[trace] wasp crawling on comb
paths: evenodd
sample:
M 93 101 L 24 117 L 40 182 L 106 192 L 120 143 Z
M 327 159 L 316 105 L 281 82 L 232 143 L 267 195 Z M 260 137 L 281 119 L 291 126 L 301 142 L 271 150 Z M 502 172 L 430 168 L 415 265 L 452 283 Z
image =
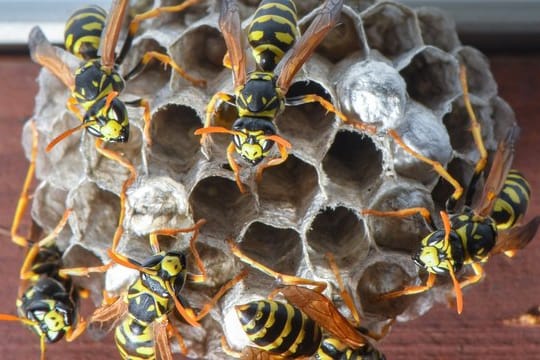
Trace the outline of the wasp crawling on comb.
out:
M 288 97 L 287 93 L 294 77 L 338 20 L 342 6 L 343 0 L 328 0 L 324 2 L 317 15 L 303 35 L 298 37 L 296 7 L 292 1 L 284 0 L 266 0 L 261 2 L 248 29 L 248 38 L 258 70 L 246 73 L 246 56 L 243 45 L 238 4 L 233 0 L 222 0 L 219 23 L 228 51 L 224 63 L 232 69 L 234 81 L 234 95 L 218 91 L 208 103 L 204 127 L 195 131 L 195 135 L 202 135 L 201 141 L 204 152 L 210 144 L 207 135 L 213 133 L 227 133 L 234 137 L 227 149 L 228 162 L 234 172 L 239 191 L 246 192 L 240 178 L 240 167 L 234 158 L 235 151 L 252 166 L 258 165 L 255 179 L 260 180 L 264 169 L 281 164 L 287 159 L 291 144 L 277 134 L 274 119 L 284 110 L 285 106 L 293 106 L 316 102 L 320 104 L 328 111 L 335 113 L 342 121 L 352 124 L 362 131 L 375 132 L 374 128 L 359 121 L 350 121 L 330 102 L 316 94 Z M 211 125 L 219 101 L 227 102 L 238 110 L 238 118 L 233 124 L 231 129 Z M 261 163 L 269 154 L 275 142 L 281 157 L 271 159 L 265 163 Z
M 419 214 L 423 216 L 433 231 L 422 239 L 420 248 L 413 257 L 415 262 L 429 273 L 426 285 L 412 286 L 381 295 L 386 299 L 405 295 L 421 293 L 433 287 L 437 275 L 450 275 L 456 296 L 457 312 L 461 314 L 463 307 L 461 288 L 480 281 L 484 273 L 480 263 L 486 261 L 490 255 L 501 253 L 511 256 L 517 251 L 525 247 L 534 237 L 540 225 L 540 215 L 525 224 L 520 223 L 526 212 L 530 197 L 530 186 L 518 171 L 510 169 L 514 152 L 514 145 L 519 133 L 517 126 L 511 127 L 506 136 L 499 144 L 480 196 L 476 203 L 472 203 L 475 186 L 487 164 L 487 152 L 482 141 L 481 128 L 470 102 L 465 67 L 462 66 L 460 75 L 463 90 L 464 102 L 470 118 L 473 137 L 480 154 L 467 192 L 463 211 L 448 214 L 445 210 L 440 213 L 445 229 L 436 229 L 428 209 L 422 208 L 412 208 L 393 211 L 380 211 L 369 209 L 363 211 L 364 215 L 403 217 Z M 463 188 L 441 165 L 423 156 L 405 144 L 395 131 L 390 130 L 389 135 L 411 155 L 433 166 L 437 172 L 454 186 L 454 191 L 447 203 L 447 208 L 451 208 L 463 197 Z M 456 273 L 466 265 L 471 265 L 474 275 L 458 280 Z

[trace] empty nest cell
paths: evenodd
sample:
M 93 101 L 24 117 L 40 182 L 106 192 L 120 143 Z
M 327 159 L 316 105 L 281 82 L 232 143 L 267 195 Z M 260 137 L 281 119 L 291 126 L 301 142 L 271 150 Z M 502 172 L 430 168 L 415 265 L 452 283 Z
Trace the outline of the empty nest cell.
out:
M 333 254 L 339 267 L 343 264 L 360 263 L 367 257 L 369 248 L 369 241 L 365 233 L 363 221 L 359 219 L 357 214 L 349 208 L 340 206 L 335 208 L 326 208 L 321 210 L 315 217 L 312 222 L 309 230 L 306 235 L 307 243 L 310 249 L 310 260 L 315 265 L 327 266 L 327 261 L 323 256 L 328 252 Z
M 406 7 L 395 3 L 381 3 L 370 8 L 362 13 L 362 17 L 369 47 L 378 51 L 383 55 L 393 61 L 397 61 L 399 57 L 422 45 L 422 41 L 416 16 L 413 11 Z

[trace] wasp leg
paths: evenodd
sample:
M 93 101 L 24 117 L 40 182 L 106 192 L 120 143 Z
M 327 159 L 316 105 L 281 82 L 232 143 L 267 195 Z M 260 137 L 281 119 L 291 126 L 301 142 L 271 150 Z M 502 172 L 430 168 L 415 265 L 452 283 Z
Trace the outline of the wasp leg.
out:
M 113 237 L 112 250 L 115 251 L 117 246 L 124 231 L 123 224 L 124 219 L 125 215 L 125 211 L 126 193 L 128 188 L 132 185 L 136 178 L 137 174 L 135 168 L 129 160 L 125 159 L 122 155 L 115 151 L 108 149 L 104 148 L 104 143 L 102 139 L 96 139 L 95 145 L 96 149 L 100 154 L 113 161 L 117 162 L 128 170 L 130 174 L 123 184 L 120 193 L 120 214 L 117 228 Z
M 228 162 L 235 176 L 235 180 L 240 192 L 245 194 L 245 188 L 242 183 L 240 177 L 240 167 L 239 165 L 234 158 L 235 146 L 233 142 L 231 142 L 227 148 L 227 156 Z
M 388 133 L 400 147 L 408 153 L 419 160 L 429 165 L 443 178 L 450 183 L 454 190 L 453 194 L 451 196 L 447 201 L 446 205 L 447 209 L 453 209 L 458 201 L 463 195 L 463 188 L 455 178 L 450 175 L 440 162 L 430 159 L 426 157 L 414 150 L 406 144 L 400 136 L 395 130 L 391 129 Z
M 249 257 L 241 251 L 239 247 L 234 242 L 232 239 L 227 240 L 227 241 L 233 255 L 243 262 L 277 280 L 280 285 L 302 285 L 313 286 L 313 290 L 319 293 L 321 293 L 325 290 L 327 285 L 326 282 L 317 281 L 298 277 L 284 274 L 275 271 L 266 266 L 259 262 Z
M 137 14 L 131 21 L 128 29 L 128 33 L 125 41 L 120 53 L 116 58 L 116 63 L 121 64 L 125 58 L 131 46 L 134 37 L 139 28 L 140 24 L 142 21 L 156 17 L 163 13 L 181 12 L 188 7 L 200 2 L 200 0 L 186 0 L 181 4 L 173 6 L 166 6 L 152 9 L 140 14 Z
M 194 256 L 196 259 L 198 268 L 203 272 L 206 273 L 202 264 L 202 261 L 196 249 L 194 244 L 198 236 L 201 227 L 206 223 L 206 219 L 199 219 L 192 227 L 184 228 L 170 228 L 160 229 L 153 232 L 149 235 L 151 247 L 154 253 L 160 252 L 160 248 L 158 240 L 158 236 L 161 235 L 174 236 L 180 233 L 186 233 L 193 232 L 193 235 L 190 241 L 190 247 L 192 252 L 194 252 Z
M 260 164 L 256 172 L 256 182 L 260 182 L 262 178 L 262 174 L 265 169 L 274 166 L 276 166 L 285 162 L 288 157 L 288 152 L 286 147 L 280 144 L 277 144 L 281 157 L 272 159 L 266 163 Z
M 421 293 L 426 291 L 433 287 L 436 278 L 435 274 L 429 272 L 429 275 L 425 285 L 417 286 L 409 286 L 399 290 L 379 295 L 381 299 L 389 299 L 399 297 L 405 295 L 409 295 Z
M 207 106 L 206 109 L 204 128 L 209 128 L 212 124 L 212 120 L 217 112 L 217 105 L 220 100 L 230 104 L 235 105 L 235 98 L 233 95 L 223 92 L 218 92 L 212 97 Z M 203 152 L 205 156 L 209 157 L 208 152 L 209 147 L 212 145 L 212 140 L 208 137 L 208 133 L 201 133 L 201 138 L 200 143 L 202 147 Z
M 354 326 L 359 327 L 361 322 L 360 317 L 351 295 L 349 291 L 346 289 L 338 267 L 334 257 L 331 253 L 326 253 L 325 255 L 336 280 L 339 288 L 341 297 L 349 309 L 353 318 L 355 322 Z
M 84 120 L 84 118 L 78 106 L 78 102 L 76 98 L 72 96 L 70 96 L 67 101 L 66 107 L 67 107 L 70 112 L 72 112 L 82 123 Z
M 462 289 L 465 287 L 473 284 L 476 283 L 482 279 L 484 275 L 484 271 L 480 263 L 472 263 L 471 266 L 474 272 L 474 275 L 472 275 L 459 282 L 460 286 Z
M 241 281 L 247 276 L 248 272 L 244 270 L 226 283 L 224 284 L 208 303 L 204 304 L 203 306 L 195 318 L 196 321 L 199 321 L 206 316 L 219 300 L 223 295 L 235 285 Z
M 125 102 L 126 105 L 137 107 L 143 107 L 143 115 L 144 125 L 143 134 L 145 141 L 148 146 L 152 146 L 151 129 L 151 112 L 149 102 L 145 99 L 141 99 Z
M 108 263 L 103 265 L 91 267 L 66 268 L 59 270 L 59 275 L 63 277 L 72 276 L 88 276 L 92 273 L 101 273 L 105 272 L 112 266 L 113 262 Z
M 428 209 L 423 207 L 413 207 L 415 208 L 410 208 L 393 211 L 381 211 L 370 209 L 366 209 L 362 210 L 362 215 L 369 215 L 383 217 L 390 217 L 403 218 L 411 216 L 418 214 L 422 216 L 425 220 L 427 224 L 430 228 L 434 230 L 436 228 L 430 213 Z
M 125 77 L 126 81 L 133 77 L 141 71 L 148 63 L 154 59 L 162 63 L 166 68 L 167 64 L 183 78 L 191 82 L 194 86 L 205 87 L 206 85 L 206 80 L 202 79 L 198 79 L 191 76 L 181 67 L 169 56 L 165 54 L 155 51 L 150 51 L 145 53 L 140 61 Z
M 308 103 L 317 102 L 329 112 L 331 112 L 338 116 L 343 123 L 349 124 L 361 131 L 373 134 L 377 133 L 377 128 L 375 126 L 367 124 L 361 121 L 357 120 L 352 120 L 348 118 L 332 104 L 332 103 L 320 96 L 315 94 L 302 95 L 304 96 L 288 98 L 286 100 L 286 105 L 295 106 Z
M 21 221 L 27 208 L 30 197 L 29 193 L 29 189 L 33 180 L 35 171 L 35 167 L 38 151 L 38 143 L 39 141 L 38 134 L 35 122 L 32 119 L 31 124 L 32 138 L 30 161 L 21 192 L 17 204 L 10 231 L 12 241 L 19 246 L 26 247 L 28 246 L 28 242 L 27 238 L 19 234 L 19 229 Z
M 231 357 L 239 359 L 242 355 L 242 352 L 236 351 L 231 348 L 226 339 L 224 335 L 222 335 L 221 338 L 221 346 L 224 353 Z
M 83 319 L 80 317 L 78 317 L 77 325 L 74 329 L 70 328 L 66 333 L 66 341 L 70 342 L 74 340 L 78 337 L 83 333 L 87 326 L 87 322 Z
M 181 350 L 182 355 L 187 355 L 188 351 L 187 347 L 184 342 L 183 338 L 177 329 L 169 322 L 167 326 L 168 333 L 176 338 L 177 341 Z
M 472 198 L 474 194 L 474 189 L 478 180 L 485 168 L 487 163 L 488 154 L 483 142 L 481 130 L 481 127 L 472 106 L 470 99 L 467 81 L 466 67 L 463 65 L 460 66 L 460 79 L 463 92 L 463 98 L 465 106 L 471 122 L 471 130 L 474 141 L 480 156 L 478 161 L 475 166 L 474 172 L 467 191 L 465 204 L 468 206 L 472 203 Z

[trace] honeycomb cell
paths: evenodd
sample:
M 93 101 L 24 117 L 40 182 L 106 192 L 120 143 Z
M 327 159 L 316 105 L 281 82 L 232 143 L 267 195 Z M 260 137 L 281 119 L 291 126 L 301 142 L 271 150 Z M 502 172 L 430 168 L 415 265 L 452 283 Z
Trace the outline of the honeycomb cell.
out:
M 101 260 L 92 252 L 76 244 L 73 244 L 64 251 L 62 259 L 62 267 L 65 268 L 86 267 L 101 266 L 102 264 Z M 80 287 L 89 291 L 92 295 L 92 301 L 96 304 L 101 303 L 102 298 L 101 294 L 104 286 L 105 273 L 92 273 L 87 276 L 73 276 L 72 278 L 75 284 Z
M 344 265 L 348 265 L 360 263 L 365 259 L 368 254 L 369 246 L 369 241 L 364 230 L 364 226 L 363 221 L 359 219 L 357 214 L 350 209 L 340 206 L 335 208 L 324 208 L 314 218 L 306 235 L 308 248 L 310 251 L 310 259 L 313 264 L 327 267 L 327 261 L 324 256 L 328 252 L 333 254 L 340 269 Z
M 262 179 L 258 186 L 258 193 L 260 205 L 260 217 L 265 218 L 265 221 L 270 224 L 284 226 L 294 226 L 299 223 L 310 206 L 318 191 L 318 178 L 316 169 L 311 165 L 299 159 L 294 155 L 290 155 L 285 163 L 269 168 L 264 171 Z M 276 208 L 280 209 L 279 214 L 274 213 Z
M 408 8 L 396 3 L 386 2 L 382 2 L 368 9 L 361 14 L 363 21 L 368 44 L 370 48 L 379 52 L 394 63 L 398 63 L 401 57 L 421 46 L 422 42 L 418 21 L 414 12 Z
M 336 93 L 341 105 L 341 109 L 351 120 L 359 120 L 377 125 L 381 131 L 385 128 L 394 128 L 396 124 L 403 116 L 407 102 L 406 85 L 398 71 L 383 61 L 367 60 L 363 61 L 353 58 L 340 64 L 333 71 L 336 81 Z
M 343 59 L 352 53 L 359 52 L 361 57 L 366 57 L 368 51 L 360 17 L 350 8 L 344 6 L 337 26 L 328 33 L 315 52 L 322 55 L 327 59 L 335 63 Z M 303 34 L 307 27 L 312 22 L 312 17 L 316 17 L 317 11 L 314 11 L 308 16 L 302 19 L 300 27 Z
M 124 223 L 133 233 L 140 235 L 146 235 L 154 231 L 167 228 L 184 228 L 191 227 L 194 223 L 189 206 L 187 198 L 187 192 L 182 184 L 164 176 L 146 177 L 140 176 L 137 182 L 128 190 L 127 194 L 126 209 Z
M 472 95 L 479 97 L 486 102 L 497 94 L 497 86 L 490 69 L 489 62 L 486 56 L 476 49 L 468 46 L 464 46 L 457 49 L 455 54 L 460 63 L 466 67 L 467 71 L 467 79 L 469 91 Z
M 442 122 L 430 111 L 423 106 L 414 102 L 410 102 L 403 117 L 400 125 L 395 129 L 402 138 L 406 145 L 427 158 L 437 161 L 444 166 L 452 159 L 453 151 L 446 129 Z M 417 180 L 429 187 L 433 186 L 438 176 L 431 166 L 417 159 L 407 152 L 399 145 L 393 143 L 393 162 L 395 171 L 401 175 Z
M 173 59 L 188 72 L 191 76 L 204 79 L 210 82 L 223 70 L 222 61 L 226 51 L 226 47 L 221 32 L 208 21 L 197 26 L 192 27 L 185 32 L 171 45 L 170 49 Z M 179 80 L 176 74 L 173 77 L 173 87 L 177 85 Z M 180 83 L 185 85 L 185 80 Z
M 516 120 L 515 115 L 509 104 L 499 97 L 497 96 L 491 100 L 494 136 L 498 143 L 500 141 L 506 136 L 508 129 L 511 126 L 516 124 Z
M 449 15 L 440 9 L 429 7 L 420 7 L 416 12 L 418 19 L 424 44 L 434 46 L 446 52 L 450 52 L 461 44 L 456 31 L 456 25 L 454 20 L 448 16 Z
M 248 195 L 244 195 L 240 193 L 234 180 L 216 176 L 200 179 L 189 195 L 189 202 L 192 208 L 195 220 L 203 218 L 207 220 L 207 224 L 202 228 L 201 232 L 208 238 L 216 239 L 217 242 L 222 242 L 233 234 L 238 234 L 247 221 L 253 217 L 257 211 L 257 206 L 254 198 Z
M 296 149 L 300 149 L 304 156 L 315 161 L 322 157 L 327 148 L 327 140 L 335 131 L 336 118 L 334 114 L 327 112 L 319 103 L 310 103 L 297 106 L 292 106 L 286 107 L 285 111 L 279 115 L 275 121 L 279 135 L 289 141 L 293 147 L 292 152 Z M 315 94 L 321 96 L 331 102 L 330 93 L 320 84 L 314 81 L 300 81 L 293 83 L 287 94 L 287 97 L 294 97 L 309 94 Z
M 462 158 L 456 157 L 449 162 L 446 168 L 449 174 L 461 184 L 464 187 L 465 195 L 474 171 L 474 163 Z M 446 203 L 455 189 L 444 179 L 440 178 L 437 184 L 432 191 L 432 197 L 436 208 L 442 209 L 446 209 Z M 461 201 L 459 201 L 456 208 L 459 209 L 461 205 L 463 205 L 465 198 L 463 197 Z M 477 160 L 478 156 L 474 159 Z
M 352 9 L 358 13 L 359 13 L 367 9 L 377 2 L 376 0 L 344 0 L 344 5 L 348 6 Z
M 404 286 L 409 285 L 413 278 L 409 274 L 410 266 L 406 265 L 405 268 L 401 264 L 385 259 L 372 263 L 364 270 L 357 283 L 356 290 L 356 294 L 361 304 L 364 315 L 380 317 L 381 318 L 393 318 L 404 312 L 411 304 L 414 300 L 416 296 L 405 296 L 394 299 L 384 300 L 380 300 L 380 295 L 400 288 Z M 400 260 L 413 264 L 412 259 L 401 258 Z
M 407 90 L 410 97 L 427 107 L 433 110 L 436 114 L 441 115 L 450 110 L 450 102 L 460 93 L 461 89 L 459 82 L 459 69 L 457 60 L 449 54 L 431 46 L 427 46 L 421 51 L 414 55 L 409 64 L 400 71 L 407 85 Z
M 369 231 L 369 235 L 377 245 L 383 248 L 411 253 L 419 245 L 420 241 L 429 231 L 425 220 L 419 215 L 408 216 L 404 218 L 375 216 L 376 215 L 366 215 L 363 221 L 366 221 Z M 377 195 L 369 205 L 369 208 L 378 211 L 393 211 L 416 207 L 425 207 L 433 214 L 433 205 L 430 194 L 426 189 L 417 186 L 413 183 L 400 179 L 402 180 L 396 182 L 390 181 L 382 185 Z
M 67 191 L 57 187 L 46 181 L 42 181 L 34 191 L 33 196 L 34 200 L 31 205 L 31 211 L 32 217 L 43 229 L 46 234 L 50 233 L 56 226 L 67 208 L 66 205 Z
M 88 181 L 83 181 L 77 188 L 70 190 L 67 200 L 66 205 L 73 210 L 68 222 L 73 232 L 73 237 L 72 241 L 87 249 L 95 254 L 104 262 L 108 259 L 106 251 L 112 244 L 112 240 L 118 224 L 120 205 L 118 197 L 111 192 L 99 188 L 95 183 Z
M 325 191 L 332 200 L 353 206 L 356 206 L 364 201 L 364 199 L 373 196 L 372 189 L 374 185 L 382 173 L 382 154 L 371 138 L 362 135 L 356 132 L 340 131 L 335 137 L 331 147 L 322 162 L 322 167 L 330 181 L 325 182 Z
M 201 120 L 196 112 L 192 107 L 185 105 L 169 103 L 156 110 L 152 115 L 152 144 L 148 162 L 150 170 L 164 167 L 169 169 L 170 173 L 177 179 L 181 179 L 194 164 L 201 155 L 200 152 L 199 138 L 193 134 L 196 129 L 201 127 Z
M 153 60 L 129 80 L 127 84 L 124 93 L 128 93 L 133 96 L 147 98 L 155 94 L 167 84 L 171 76 L 171 68 L 163 66 L 160 62 Z M 146 38 L 133 45 L 121 68 L 121 73 L 125 76 L 138 65 L 144 54 L 150 51 L 154 51 L 165 54 L 167 53 L 166 48 L 159 44 L 159 42 L 151 38 Z
M 120 193 L 123 183 L 129 177 L 129 171 L 118 162 L 107 158 L 98 153 L 95 147 L 95 137 L 87 135 L 82 138 L 81 145 L 81 150 L 84 154 L 82 158 L 86 161 L 85 166 L 88 178 L 95 182 L 102 188 L 111 190 L 118 194 Z M 104 144 L 104 147 L 116 152 L 121 155 L 134 165 L 136 168 L 140 166 L 142 161 L 141 151 L 142 141 L 142 134 L 137 126 L 130 126 L 130 130 L 129 141 L 125 143 L 110 143 Z
M 300 264 L 303 258 L 302 253 L 302 245 L 300 235 L 294 230 L 286 228 L 277 228 L 257 221 L 248 225 L 243 233 L 242 240 L 239 245 L 240 249 L 247 255 L 281 273 L 290 275 L 298 273 Z

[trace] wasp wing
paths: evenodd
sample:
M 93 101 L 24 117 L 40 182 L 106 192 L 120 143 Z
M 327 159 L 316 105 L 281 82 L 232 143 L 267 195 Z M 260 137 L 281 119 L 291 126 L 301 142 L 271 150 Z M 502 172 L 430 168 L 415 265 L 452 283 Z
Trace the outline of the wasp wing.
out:
M 491 251 L 492 254 L 505 253 L 511 257 L 517 251 L 522 249 L 530 243 L 535 236 L 540 225 L 540 216 L 537 216 L 526 224 L 522 225 L 514 226 L 504 231 L 499 232 L 495 246 Z
M 152 327 L 153 325 L 153 331 L 156 350 L 159 355 L 159 359 L 164 360 L 173 360 L 172 354 L 168 337 L 167 329 L 168 321 L 165 316 L 163 320 L 159 319 L 153 322 Z
M 515 125 L 510 128 L 506 136 L 499 144 L 493 160 L 490 172 L 485 182 L 479 202 L 474 208 L 476 213 L 481 216 L 489 216 L 491 212 L 496 199 L 503 186 L 511 166 L 514 155 L 514 146 L 519 134 L 519 128 Z
M 326 0 L 320 9 L 319 12 L 306 31 L 299 39 L 293 47 L 285 55 L 276 67 L 275 73 L 278 74 L 277 85 L 285 95 L 294 77 L 316 48 L 322 41 L 326 35 L 335 25 L 341 12 L 343 0 Z
M 96 309 L 90 317 L 88 329 L 95 339 L 101 339 L 115 327 L 116 327 L 128 311 L 128 306 L 123 297 L 122 296 L 117 298 L 114 302 L 105 304 Z
M 288 286 L 279 290 L 290 303 L 305 313 L 310 318 L 327 331 L 348 345 L 355 348 L 363 346 L 366 342 L 364 336 L 342 315 L 328 298 L 321 294 L 308 288 L 297 286 Z
M 238 5 L 235 0 L 222 0 L 221 5 L 219 19 L 219 26 L 225 41 L 229 56 L 229 60 L 232 67 L 234 78 L 234 83 L 235 87 L 242 85 L 246 82 L 246 55 L 244 50 L 243 41 L 244 35 L 242 31 Z
M 129 1 L 127 0 L 114 0 L 108 15 L 106 24 L 101 39 L 99 52 L 101 57 L 101 64 L 111 70 L 115 64 L 115 51 L 119 36 L 120 31 L 124 20 L 125 19 L 127 6 Z
M 31 57 L 36 63 L 41 65 L 53 73 L 57 77 L 71 90 L 73 90 L 75 85 L 74 76 L 74 72 L 62 59 L 62 52 L 63 50 L 52 45 L 45 36 L 41 29 L 37 26 L 30 31 L 28 43 Z

